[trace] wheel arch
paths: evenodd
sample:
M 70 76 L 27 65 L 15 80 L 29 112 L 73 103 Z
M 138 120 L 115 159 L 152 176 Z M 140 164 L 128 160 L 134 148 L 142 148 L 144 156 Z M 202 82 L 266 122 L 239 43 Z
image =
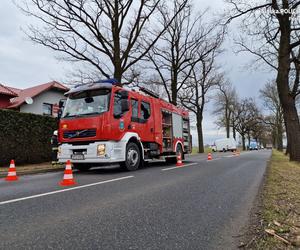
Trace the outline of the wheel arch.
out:
M 126 133 L 125 134 L 121 140 L 124 141 L 126 146 L 127 146 L 129 142 L 133 142 L 137 144 L 141 152 L 142 161 L 144 158 L 144 148 L 141 142 L 139 135 L 137 133 L 129 132 L 128 132 Z M 126 155 L 126 150 L 124 150 L 124 154 L 125 160 L 126 158 L 125 153 Z
M 136 143 L 138 146 L 140 150 L 142 158 L 143 161 L 144 157 L 144 150 L 143 146 L 141 142 L 138 138 L 133 136 L 134 137 L 132 137 L 128 140 L 126 145 L 131 142 Z
M 174 152 L 176 153 L 176 151 L 178 144 L 180 145 L 183 153 L 184 153 L 184 147 L 182 142 L 181 141 L 177 141 L 174 148 Z

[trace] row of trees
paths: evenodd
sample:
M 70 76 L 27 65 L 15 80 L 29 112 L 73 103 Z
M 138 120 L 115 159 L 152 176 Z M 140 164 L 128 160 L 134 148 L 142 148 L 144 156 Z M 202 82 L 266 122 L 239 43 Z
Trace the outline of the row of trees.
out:
M 258 104 L 253 98 L 248 98 L 240 99 L 234 87 L 229 82 L 224 82 L 218 85 L 218 92 L 215 97 L 215 107 L 214 114 L 218 117 L 217 126 L 226 128 L 226 135 L 228 139 L 231 135 L 231 131 L 234 139 L 238 139 L 236 137 L 237 132 L 241 135 L 243 149 L 246 149 L 246 140 L 249 144 L 251 138 L 263 144 L 272 143 L 278 150 L 283 151 L 283 139 L 284 127 L 283 114 L 275 81 L 270 81 L 260 91 L 260 98 L 263 102 Z M 262 104 L 264 108 L 259 107 Z
M 299 88 L 300 72 L 300 25 L 298 17 L 300 2 L 299 0 L 271 0 L 261 1 L 235 0 L 226 0 L 232 8 L 226 16 L 227 24 L 236 19 L 241 19 L 241 27 L 240 38 L 237 42 L 241 51 L 245 51 L 254 55 L 256 58 L 255 63 L 260 65 L 265 66 L 272 70 L 276 75 L 276 86 L 279 97 L 286 133 L 288 144 L 287 150 L 290 156 L 290 160 L 300 161 L 300 129 L 299 118 L 296 105 L 296 99 L 300 92 Z

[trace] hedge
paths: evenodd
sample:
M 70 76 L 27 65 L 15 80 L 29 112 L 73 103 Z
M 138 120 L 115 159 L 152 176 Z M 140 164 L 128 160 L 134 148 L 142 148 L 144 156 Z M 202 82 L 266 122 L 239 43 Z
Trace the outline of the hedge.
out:
M 0 167 L 6 166 L 7 167 L 11 159 L 14 159 L 17 164 L 37 163 L 49 161 L 51 160 L 51 146 L 50 142 L 53 132 L 57 127 L 57 122 L 55 118 L 44 116 L 8 110 L 0 110 Z

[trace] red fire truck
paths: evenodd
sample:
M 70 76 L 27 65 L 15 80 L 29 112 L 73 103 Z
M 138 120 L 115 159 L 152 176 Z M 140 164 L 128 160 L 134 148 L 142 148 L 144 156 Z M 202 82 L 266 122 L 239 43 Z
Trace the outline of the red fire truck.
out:
M 121 167 L 127 170 L 135 170 L 142 166 L 144 162 L 155 158 L 159 159 L 164 158 L 168 161 L 176 161 L 176 157 L 179 153 L 183 158 L 185 153 L 191 152 L 191 143 L 190 128 L 188 112 L 169 103 L 157 97 L 153 92 L 142 89 L 143 92 L 129 89 L 122 87 L 113 80 L 103 80 L 87 84 L 80 85 L 73 88 L 66 93 L 67 99 L 64 105 L 60 121 L 58 134 L 60 144 L 58 152 L 58 156 L 59 162 L 63 163 L 70 159 L 76 168 L 80 170 L 86 170 L 93 166 L 103 163 L 120 163 Z

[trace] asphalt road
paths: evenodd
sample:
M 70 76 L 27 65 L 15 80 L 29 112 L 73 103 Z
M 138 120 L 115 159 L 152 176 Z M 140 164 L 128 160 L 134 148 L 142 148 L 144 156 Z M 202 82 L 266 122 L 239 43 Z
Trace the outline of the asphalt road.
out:
M 249 213 L 266 169 L 266 164 L 272 152 L 265 150 L 257 152 L 246 152 L 237 157 L 230 154 L 217 153 L 213 155 L 213 160 L 208 162 L 205 155 L 187 157 L 185 167 L 177 168 L 162 162 L 152 163 L 149 167 L 133 172 L 122 172 L 117 168 L 93 169 L 85 173 L 76 172 L 74 175 L 77 182 L 76 186 L 62 188 L 58 184 L 62 177 L 62 172 L 22 176 L 18 182 L 10 183 L 0 179 L 0 249 L 236 249 L 233 235 L 238 235 L 247 223 Z

